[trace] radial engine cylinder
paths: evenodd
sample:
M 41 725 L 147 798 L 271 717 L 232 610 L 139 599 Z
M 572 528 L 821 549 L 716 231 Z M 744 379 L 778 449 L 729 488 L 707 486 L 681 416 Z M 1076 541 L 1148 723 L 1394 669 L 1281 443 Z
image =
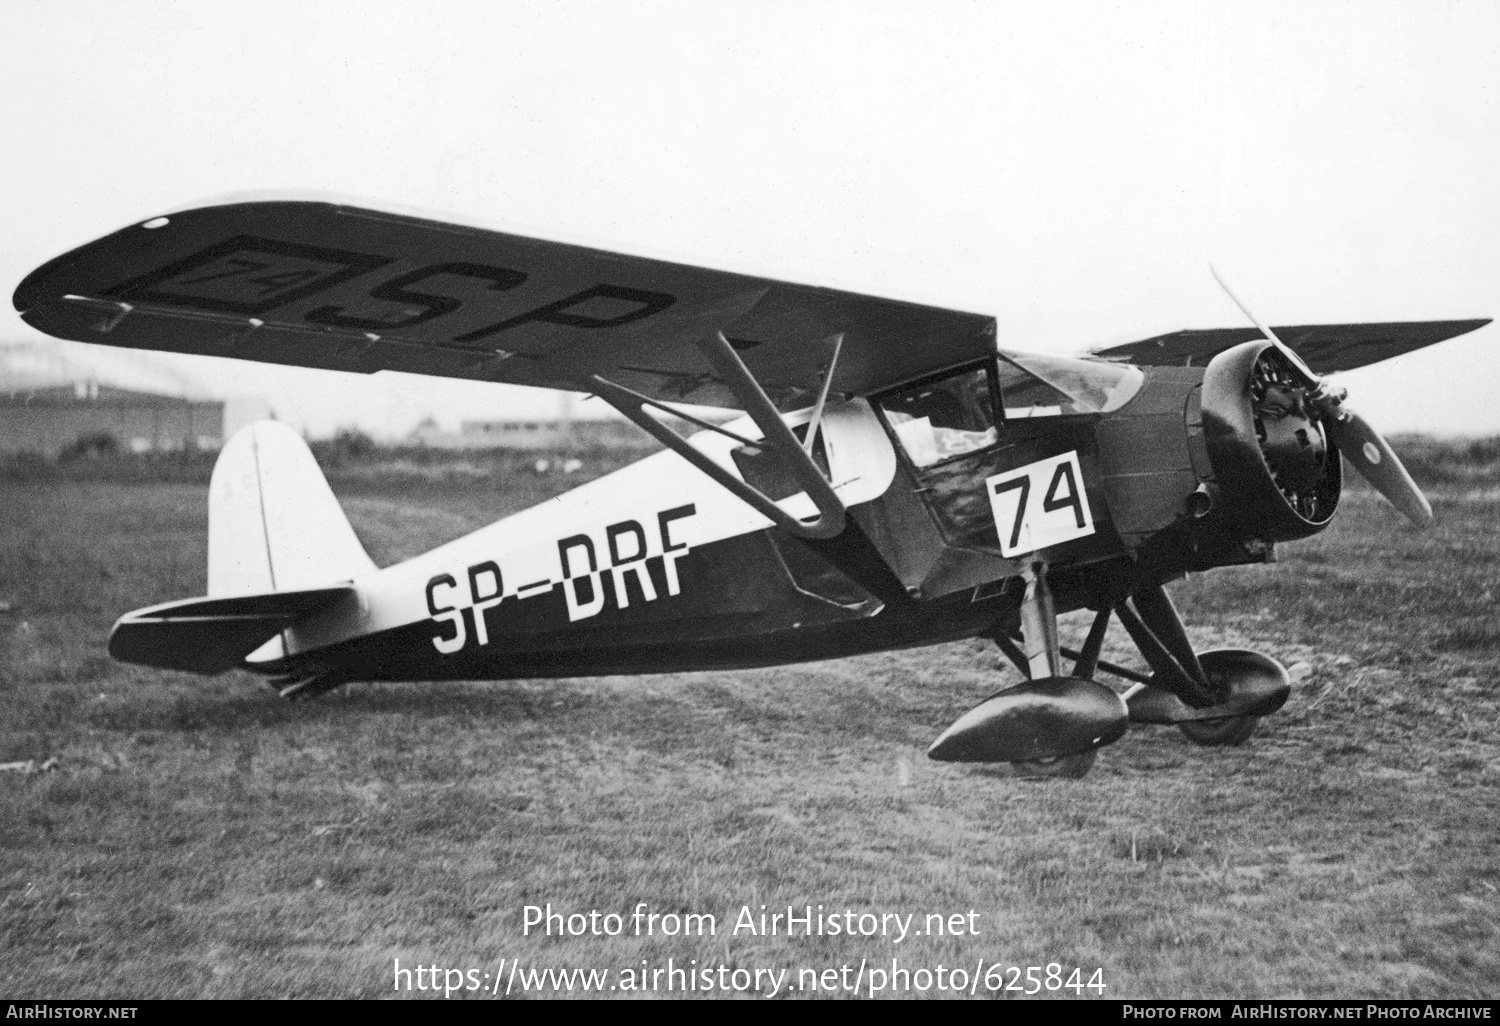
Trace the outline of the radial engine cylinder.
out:
M 1223 516 L 1265 541 L 1284 541 L 1305 537 L 1320 531 L 1334 515 L 1341 494 L 1342 468 L 1339 453 L 1324 428 L 1320 413 L 1309 400 L 1309 388 L 1267 340 L 1244 343 L 1216 355 L 1206 368 L 1202 393 L 1203 424 L 1209 453 L 1223 498 Z

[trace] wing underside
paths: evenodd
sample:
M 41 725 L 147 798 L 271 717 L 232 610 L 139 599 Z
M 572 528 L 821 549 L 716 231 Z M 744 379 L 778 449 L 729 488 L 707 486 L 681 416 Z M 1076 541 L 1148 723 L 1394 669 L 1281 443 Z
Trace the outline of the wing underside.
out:
M 1315 325 L 1272 327 L 1277 336 L 1295 351 L 1314 372 L 1321 374 L 1350 370 L 1395 357 L 1466 333 L 1490 323 L 1489 319 L 1440 321 Z M 1256 327 L 1180 331 L 1097 351 L 1098 357 L 1141 365 L 1162 366 L 1203 366 L 1218 353 L 1240 343 L 1260 339 L 1262 335 Z
M 815 394 L 830 335 L 844 335 L 835 391 L 859 395 L 994 352 L 994 319 L 979 315 L 620 254 L 331 203 L 286 200 L 227 204 L 184 211 L 127 228 L 59 257 L 35 271 L 18 287 L 13 301 L 29 324 L 53 336 L 90 342 L 367 373 L 384 370 L 572 389 L 595 373 L 658 400 L 739 406 L 695 343 L 721 330 L 766 391 L 783 406 Z

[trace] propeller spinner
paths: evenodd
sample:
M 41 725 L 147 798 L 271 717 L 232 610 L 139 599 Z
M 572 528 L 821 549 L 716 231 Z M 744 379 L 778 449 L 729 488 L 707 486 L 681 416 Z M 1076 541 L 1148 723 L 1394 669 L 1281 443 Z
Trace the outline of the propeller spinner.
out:
M 1417 527 L 1426 527 L 1434 520 L 1431 506 L 1387 442 L 1363 417 L 1345 404 L 1347 390 L 1332 387 L 1313 372 L 1292 348 L 1288 346 L 1242 302 L 1211 264 L 1210 270 L 1220 287 L 1283 357 L 1306 391 L 1301 398 L 1288 391 L 1286 402 L 1301 402 L 1315 411 L 1328 438 L 1357 471 Z

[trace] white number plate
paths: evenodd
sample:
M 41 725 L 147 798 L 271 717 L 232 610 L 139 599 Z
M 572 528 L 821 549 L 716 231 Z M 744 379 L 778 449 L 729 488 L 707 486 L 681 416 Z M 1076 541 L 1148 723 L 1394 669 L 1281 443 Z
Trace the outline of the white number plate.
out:
M 1003 555 L 1013 557 L 1094 534 L 1095 530 L 1077 455 L 1075 451 L 998 474 L 987 479 L 986 483 Z

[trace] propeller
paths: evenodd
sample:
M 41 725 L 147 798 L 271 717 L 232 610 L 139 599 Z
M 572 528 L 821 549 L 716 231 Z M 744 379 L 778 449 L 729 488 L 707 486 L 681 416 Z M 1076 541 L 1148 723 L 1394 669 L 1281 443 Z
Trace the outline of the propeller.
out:
M 1348 390 L 1331 386 L 1315 374 L 1292 348 L 1287 345 L 1241 301 L 1211 263 L 1210 271 L 1218 284 L 1235 304 L 1287 361 L 1309 390 L 1307 401 L 1320 415 L 1325 431 L 1342 454 L 1358 472 L 1416 526 L 1425 528 L 1434 520 L 1431 506 L 1384 438 L 1358 413 L 1344 404 Z

